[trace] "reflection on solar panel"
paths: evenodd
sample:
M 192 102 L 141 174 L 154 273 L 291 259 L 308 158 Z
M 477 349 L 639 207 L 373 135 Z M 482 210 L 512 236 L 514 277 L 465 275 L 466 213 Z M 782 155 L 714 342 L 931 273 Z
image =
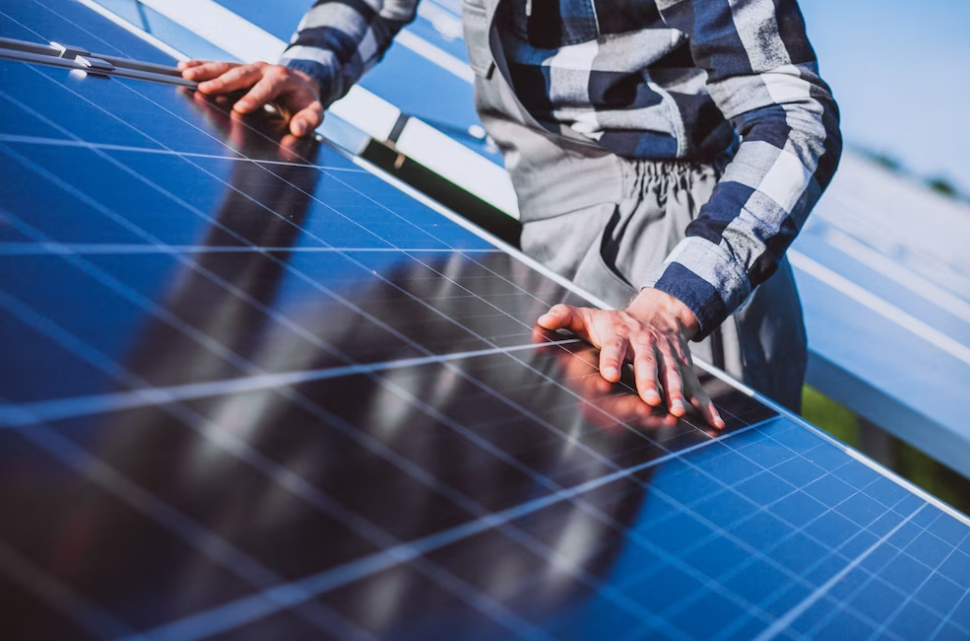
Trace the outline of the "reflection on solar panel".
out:
M 231 119 L 220 105 L 163 84 L 92 76 L 21 62 L 1 61 L 0 303 L 3 346 L 0 422 L 0 586 L 5 639 L 773 639 L 952 639 L 970 636 L 970 529 L 963 518 L 789 416 L 780 414 L 707 372 L 705 382 L 730 426 L 715 438 L 697 423 L 646 410 L 626 383 L 612 387 L 598 377 L 590 348 L 569 337 L 535 332 L 532 321 L 550 305 L 577 294 L 323 143 L 284 143 L 270 118 Z M 67 0 L 47 8 L 25 1 L 0 12 L 0 37 L 63 41 L 121 57 L 146 45 Z

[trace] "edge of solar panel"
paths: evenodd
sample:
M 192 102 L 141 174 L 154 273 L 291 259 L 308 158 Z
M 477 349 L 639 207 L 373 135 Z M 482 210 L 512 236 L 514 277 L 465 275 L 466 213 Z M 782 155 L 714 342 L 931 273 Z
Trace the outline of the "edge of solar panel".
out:
M 721 370 L 698 358 L 694 358 L 694 363 L 707 372 L 718 378 L 831 444 L 838 447 L 851 456 L 891 479 L 970 526 L 970 517 L 886 467 L 799 416 Z M 610 305 L 595 296 L 504 241 L 475 225 L 459 214 L 447 208 L 410 185 L 366 161 L 341 150 L 356 164 L 382 179 L 451 220 L 479 236 L 587 301 L 592 305 L 601 309 L 611 309 Z
M 910 491 L 947 512 L 970 526 L 970 516 L 966 515 L 923 489 L 804 419 L 721 370 L 695 357 L 695 364 L 709 373 L 730 385 L 831 444 L 838 447 L 851 456 L 903 486 Z M 416 189 L 359 157 L 349 156 L 353 162 L 430 207 L 533 268 L 537 271 L 601 309 L 611 309 L 607 303 L 536 261 L 519 250 L 470 222 L 459 214 L 443 206 Z
M 471 222 L 465 217 L 441 204 L 414 187 L 358 156 L 318 135 L 317 139 L 351 162 L 393 186 L 403 193 L 427 206 L 456 224 L 478 236 L 598 308 L 611 309 L 610 305 L 506 242 Z M 817 436 L 923 499 L 970 526 L 970 517 L 848 445 L 717 368 L 696 357 L 694 361 L 697 366 Z M 150 45 L 179 60 L 185 60 L 189 58 L 153 35 L 136 27 L 120 16 L 93 0 L 74 0 L 80 4 Z M 244 157 L 239 160 L 253 162 L 261 161 Z
M 888 477 L 920 497 L 970 526 L 970 516 L 966 515 L 923 489 L 804 419 L 721 370 L 695 357 L 693 362 L 701 368 L 819 437 L 875 470 Z M 509 244 L 470 222 L 459 214 L 447 208 L 410 185 L 366 161 L 341 150 L 351 161 L 394 186 L 400 190 L 516 258 L 550 279 L 588 301 L 592 305 L 602 309 L 611 309 L 609 305 L 591 293 L 579 287 Z
M 441 204 L 414 187 L 358 156 L 318 135 L 318 139 L 347 160 L 377 177 L 501 250 L 598 308 L 609 309 L 610 305 L 506 242 L 471 222 L 465 217 Z M 828 442 L 838 447 L 854 458 L 895 481 L 917 495 L 970 525 L 970 516 L 966 515 L 892 471 L 775 402 L 737 380 L 725 372 L 695 357 L 695 364 L 704 370 Z M 75 0 L 84 6 L 149 44 L 178 59 L 188 59 L 183 55 L 154 36 L 134 27 L 127 21 L 92 0 Z M 242 156 L 241 161 L 261 162 Z

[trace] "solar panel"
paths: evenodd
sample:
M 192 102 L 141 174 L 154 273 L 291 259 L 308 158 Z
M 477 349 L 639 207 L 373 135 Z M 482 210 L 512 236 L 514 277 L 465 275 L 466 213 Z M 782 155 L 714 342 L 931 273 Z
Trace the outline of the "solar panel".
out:
M 231 119 L 223 106 L 163 84 L 91 76 L 23 62 L 1 61 L 0 304 L 4 351 L 0 413 L 0 588 L 6 639 L 495 639 L 956 639 L 970 635 L 970 533 L 966 518 L 805 424 L 705 369 L 700 372 L 729 428 L 715 435 L 693 418 L 679 420 L 639 403 L 628 380 L 612 387 L 598 376 L 592 349 L 566 335 L 535 331 L 534 319 L 552 304 L 581 295 L 513 252 L 324 142 L 279 147 L 279 127 L 268 117 Z M 51 20 L 63 31 L 55 37 L 108 54 L 127 34 L 65 0 L 45 8 L 31 1 L 2 9 L 0 36 L 43 40 Z

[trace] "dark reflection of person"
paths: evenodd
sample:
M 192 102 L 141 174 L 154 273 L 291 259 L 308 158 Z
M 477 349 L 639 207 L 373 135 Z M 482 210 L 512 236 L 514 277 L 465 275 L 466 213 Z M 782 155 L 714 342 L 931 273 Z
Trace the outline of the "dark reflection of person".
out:
M 621 426 L 620 419 L 645 433 L 690 429 L 598 376 L 591 347 L 575 356 L 551 345 L 522 353 L 537 373 L 503 355 L 462 359 L 458 370 L 435 364 L 209 398 L 83 419 L 102 460 L 290 581 L 363 555 L 354 532 L 335 523 L 324 528 L 307 499 L 264 478 L 210 438 L 213 430 L 227 432 L 278 466 L 296 474 L 318 493 L 373 522 L 401 543 L 534 499 L 556 488 L 536 481 L 537 477 L 569 487 L 657 455 L 641 434 Z M 274 164 L 270 168 L 234 161 L 225 197 L 212 214 L 216 223 L 205 235 L 209 250 L 181 256 L 157 305 L 236 355 L 233 363 L 156 318 L 145 324 L 124 367 L 142 380 L 172 384 L 235 378 L 258 371 L 283 372 L 316 370 L 334 365 L 333 354 L 307 341 L 306 332 L 355 361 L 358 346 L 386 362 L 414 355 L 414 347 L 388 330 L 358 335 L 373 324 L 324 295 L 305 297 L 285 311 L 306 330 L 301 336 L 260 309 L 277 307 L 288 280 L 302 231 L 317 211 L 309 194 L 326 201 L 326 185 L 318 187 L 319 171 L 306 164 Z M 591 594 L 570 567 L 598 580 L 605 578 L 625 548 L 623 529 L 635 519 L 646 492 L 638 486 L 619 495 L 587 497 L 585 508 L 567 501 L 519 525 L 526 535 L 540 541 L 555 557 L 529 552 L 498 537 L 481 536 L 438 561 L 453 574 L 511 610 L 539 624 Z M 464 638 L 487 638 L 503 631 L 480 628 L 482 621 L 450 616 L 455 604 L 440 585 L 431 590 L 412 562 L 347 588 L 352 596 L 328 595 L 322 597 L 355 625 L 381 638 Z M 449 318 L 462 318 L 474 297 L 455 295 L 455 285 L 442 277 L 427 279 L 433 270 L 457 280 L 486 273 L 483 266 L 503 274 L 528 291 L 561 297 L 558 287 L 501 253 L 471 257 L 444 251 L 417 262 L 403 255 L 380 271 L 385 280 L 407 287 L 424 278 L 420 297 Z M 470 332 L 411 299 L 406 320 L 400 318 L 405 296 L 361 267 L 358 278 L 332 285 L 336 294 L 392 325 L 417 344 L 429 337 L 422 325 L 435 325 L 435 339 L 444 345 L 467 342 Z M 112 550 L 149 550 L 154 541 L 136 539 L 113 502 L 91 498 L 58 519 L 85 524 L 84 557 L 106 560 L 87 570 L 101 592 L 121 597 L 135 586 L 108 582 L 126 555 L 112 556 Z M 155 601 L 138 603 L 141 616 L 163 617 L 222 581 L 199 556 L 178 560 L 167 571 L 185 583 Z M 335 427 L 339 423 L 422 470 L 468 502 L 460 509 L 431 484 L 416 482 Z M 497 276 L 478 282 L 477 297 L 489 300 L 493 286 L 515 317 L 527 319 L 549 303 L 526 295 L 510 303 L 509 283 Z M 238 122 L 224 122 L 238 148 L 253 158 L 266 140 Z M 313 161 L 316 142 L 304 141 L 282 152 Z M 268 256 L 256 251 L 220 251 L 241 244 L 278 248 Z M 530 418 L 485 389 L 494 389 L 538 416 Z M 590 402 L 585 404 L 541 376 L 563 381 Z M 287 632 L 269 620 L 265 638 L 282 638 Z M 490 443 L 514 459 L 514 463 L 486 450 Z M 210 119 L 219 120 L 219 111 L 201 103 Z M 523 342 L 528 345 L 530 328 L 523 324 Z
M 638 390 L 647 404 L 660 405 L 662 391 L 669 410 L 679 416 L 694 404 L 714 427 L 724 426 L 690 367 L 689 340 L 698 354 L 788 407 L 799 409 L 806 357 L 805 337 L 797 291 L 784 254 L 835 172 L 841 151 L 838 108 L 822 77 L 797 2 L 682 0 L 464 0 L 462 12 L 470 65 L 475 75 L 476 106 L 486 129 L 502 150 L 520 203 L 523 250 L 611 304 L 614 311 L 559 305 L 538 318 L 544 328 L 567 328 L 600 347 L 601 375 L 617 381 L 624 360 L 633 361 Z M 397 33 L 416 16 L 417 0 L 399 0 L 351 5 L 335 0 L 320 0 L 307 12 L 279 65 L 192 61 L 182 64 L 183 73 L 208 94 L 249 90 L 233 107 L 244 114 L 272 101 L 289 109 L 292 135 L 305 135 L 320 125 L 324 109 L 347 93 L 364 71 L 379 61 Z

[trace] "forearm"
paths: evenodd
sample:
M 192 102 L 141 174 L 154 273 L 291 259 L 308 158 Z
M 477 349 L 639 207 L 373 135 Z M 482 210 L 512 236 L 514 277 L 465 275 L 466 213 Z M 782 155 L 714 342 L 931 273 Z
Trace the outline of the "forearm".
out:
M 710 200 L 686 231 L 686 239 L 679 244 L 652 278 L 655 287 L 683 301 L 696 314 L 700 327 L 699 336 L 704 336 L 738 308 L 754 289 L 772 275 L 834 174 L 841 151 L 837 111 L 830 97 L 804 105 L 775 105 L 744 114 L 735 119 L 744 141 L 723 175 Z
M 771 276 L 835 172 L 841 152 L 838 109 L 827 84 L 820 78 L 814 52 L 808 41 L 801 15 L 794 1 L 780 5 L 769 0 L 752 0 L 750 4 L 710 3 L 705 0 L 674 0 L 663 5 L 662 13 L 668 24 L 689 34 L 693 59 L 708 71 L 708 90 L 721 112 L 730 121 L 742 142 L 738 151 L 719 182 L 709 202 L 703 206 L 681 242 L 645 283 L 678 298 L 690 308 L 700 324 L 699 338 L 705 336 L 743 303 L 752 290 Z M 724 24 L 737 29 L 734 39 L 723 35 Z
M 304 17 L 280 61 L 282 65 L 308 74 L 317 81 L 321 89 L 321 101 L 325 107 L 345 95 L 364 73 L 381 59 L 397 33 L 414 18 L 417 0 L 384 0 L 377 9 L 362 0 L 349 1 L 319 0 Z

